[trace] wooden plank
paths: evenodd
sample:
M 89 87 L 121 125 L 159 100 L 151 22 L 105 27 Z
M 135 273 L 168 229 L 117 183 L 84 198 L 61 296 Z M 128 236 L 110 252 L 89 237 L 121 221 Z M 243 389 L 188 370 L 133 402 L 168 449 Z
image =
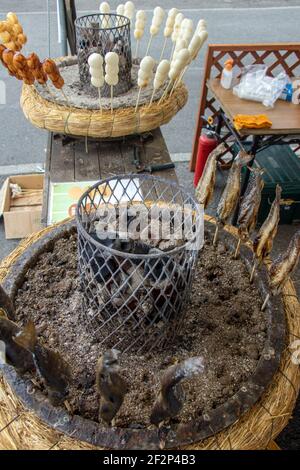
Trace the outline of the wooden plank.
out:
M 75 153 L 74 161 L 75 169 L 75 181 L 96 181 L 101 179 L 99 160 L 99 147 L 97 141 L 89 141 L 87 146 L 88 150 L 88 153 L 86 153 L 86 149 L 85 142 L 81 140 L 77 140 L 74 145 Z
M 74 158 L 75 154 L 74 149 L 74 142 L 64 146 L 63 147 L 61 139 L 56 139 L 52 138 L 51 158 L 50 165 L 50 178 L 51 182 L 70 182 L 74 181 L 75 175 L 75 171 Z
M 112 176 L 125 173 L 125 169 L 121 151 L 120 146 L 120 141 L 112 142 L 108 142 L 102 141 L 104 142 L 99 142 L 99 160 L 101 179 L 108 178 Z
M 222 108 L 227 116 L 231 121 L 233 123 L 234 116 L 238 114 L 254 115 L 259 114 L 265 114 L 272 122 L 272 127 L 268 129 L 244 129 L 239 132 L 242 135 L 275 135 L 287 134 L 291 135 L 296 134 L 300 134 L 300 107 L 282 100 L 278 100 L 273 108 L 266 108 L 262 103 L 241 99 L 234 95 L 232 90 L 227 90 L 222 87 L 219 79 L 213 79 L 208 81 L 208 87 L 211 92 Z

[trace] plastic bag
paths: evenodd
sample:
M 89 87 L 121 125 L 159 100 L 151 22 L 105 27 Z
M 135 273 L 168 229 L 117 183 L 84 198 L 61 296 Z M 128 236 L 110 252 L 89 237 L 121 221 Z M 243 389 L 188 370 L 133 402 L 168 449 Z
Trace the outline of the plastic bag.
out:
M 268 67 L 265 65 L 251 65 L 253 66 L 248 66 L 243 69 L 241 79 L 238 85 L 233 88 L 233 93 L 240 98 L 261 102 L 267 107 L 274 107 L 275 102 L 280 96 L 288 83 L 290 83 L 290 80 L 286 73 L 281 73 L 275 77 L 271 77 L 267 76 Z

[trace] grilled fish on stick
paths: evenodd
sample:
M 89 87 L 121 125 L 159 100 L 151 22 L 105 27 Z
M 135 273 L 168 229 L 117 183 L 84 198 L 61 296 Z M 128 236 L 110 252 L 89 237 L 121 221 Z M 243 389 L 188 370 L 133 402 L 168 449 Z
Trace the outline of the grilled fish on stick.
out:
M 120 369 L 118 359 L 119 351 L 112 349 L 105 352 L 100 358 L 97 365 L 96 376 L 96 381 L 97 389 L 101 398 L 99 418 L 104 420 L 108 424 L 110 424 L 122 405 L 125 396 L 128 390 L 128 387 L 126 382 L 120 374 Z
M 203 172 L 196 189 L 196 197 L 200 204 L 203 204 L 205 210 L 212 198 L 215 184 L 216 173 L 217 161 L 218 156 L 225 152 L 226 148 L 224 144 L 220 144 L 209 155 L 204 168 Z
M 13 61 L 14 55 L 15 53 L 11 50 L 5 48 L 4 46 L 0 45 L 0 56 L 2 64 L 6 67 L 10 75 L 15 77 L 20 80 L 22 80 L 22 78 L 15 67 L 14 68 Z
M 267 218 L 260 229 L 258 234 L 255 239 L 253 245 L 254 252 L 259 264 L 263 261 L 263 259 L 269 255 L 272 249 L 274 239 L 276 235 L 279 221 L 280 217 L 280 201 L 282 189 L 278 184 L 276 187 L 276 196 L 272 204 L 269 214 Z
M 241 206 L 237 223 L 238 227 L 238 232 L 239 238 L 234 257 L 236 258 L 238 254 L 241 242 L 246 242 L 249 238 L 250 234 L 254 231 L 256 226 L 258 213 L 261 201 L 261 196 L 262 190 L 264 186 L 264 182 L 262 176 L 263 171 L 260 169 L 254 169 L 252 171 L 254 175 L 254 183 L 248 194 L 244 196 Z
M 242 167 L 250 161 L 251 157 L 244 151 L 240 151 L 239 154 L 233 163 L 229 173 L 225 188 L 223 192 L 219 203 L 217 209 L 217 225 L 213 242 L 214 246 L 216 244 L 219 227 L 225 225 L 232 214 L 238 202 L 240 196 L 241 184 L 241 171 Z
M 155 403 L 151 414 L 150 421 L 153 424 L 157 426 L 162 422 L 177 415 L 182 410 L 184 399 L 184 395 L 181 383 L 184 379 L 189 379 L 198 374 L 203 373 L 204 369 L 203 357 L 193 357 L 183 361 L 180 363 L 170 367 L 166 370 L 161 380 L 161 388 L 159 396 Z
M 291 240 L 287 249 L 285 253 L 280 255 L 272 264 L 269 272 L 270 278 L 270 285 L 271 291 L 273 295 L 278 295 L 282 290 L 288 278 L 295 270 L 299 261 L 300 255 L 300 230 L 296 232 L 296 233 Z
M 250 234 L 254 231 L 256 226 L 258 213 L 261 201 L 261 195 L 264 185 L 264 181 L 262 177 L 263 170 L 259 169 L 252 170 L 254 177 L 254 182 L 253 186 L 249 192 L 244 198 L 242 202 L 240 211 L 238 219 L 238 229 L 240 238 L 244 241 L 248 239 Z

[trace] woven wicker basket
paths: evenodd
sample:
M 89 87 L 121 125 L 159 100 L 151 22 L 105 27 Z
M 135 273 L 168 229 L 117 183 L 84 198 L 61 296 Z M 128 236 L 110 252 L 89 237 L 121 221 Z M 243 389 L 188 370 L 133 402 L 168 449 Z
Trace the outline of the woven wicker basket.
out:
M 155 129 L 168 122 L 183 108 L 187 101 L 188 97 L 188 91 L 182 82 L 174 91 L 171 97 L 169 95 L 161 104 L 155 102 L 150 106 L 140 106 L 135 113 L 135 107 L 116 109 L 112 114 L 110 110 L 103 110 L 102 114 L 97 110 L 79 109 L 79 108 L 63 106 L 42 98 L 33 86 L 23 85 L 21 100 L 21 106 L 25 116 L 34 126 L 54 132 L 76 136 L 81 136 L 97 138 L 111 138 L 143 133 Z
M 273 440 L 281 431 L 285 427 L 291 416 L 300 387 L 300 373 L 298 365 L 293 364 L 290 351 L 287 347 L 282 356 L 280 367 L 261 399 L 245 414 L 231 426 L 209 438 L 184 448 L 195 450 L 239 449 L 248 450 L 273 448 Z M 0 380 L 0 449 L 87 449 L 96 449 L 92 445 L 72 438 L 46 425 L 32 412 L 25 409 L 22 403 L 2 376 Z M 290 344 L 300 336 L 300 305 L 292 282 L 288 281 L 283 292 L 283 301 L 285 310 L 287 326 L 287 332 L 286 344 Z M 0 265 L 0 281 L 2 281 L 9 272 L 11 267 L 25 250 L 44 235 L 51 231 L 51 227 L 38 232 L 22 242 Z M 232 227 L 226 227 L 227 231 L 236 236 L 236 230 Z M 210 217 L 206 217 L 209 222 L 214 220 Z

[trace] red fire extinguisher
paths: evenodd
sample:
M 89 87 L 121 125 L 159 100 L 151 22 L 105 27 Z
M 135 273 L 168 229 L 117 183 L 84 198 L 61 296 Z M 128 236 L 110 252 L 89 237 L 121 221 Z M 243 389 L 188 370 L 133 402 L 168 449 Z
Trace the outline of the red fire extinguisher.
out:
M 194 186 L 196 187 L 202 174 L 208 157 L 211 152 L 217 147 L 218 143 L 217 135 L 211 127 L 210 129 L 204 129 L 199 139 L 198 151 L 197 156 L 195 172 L 194 179 Z

